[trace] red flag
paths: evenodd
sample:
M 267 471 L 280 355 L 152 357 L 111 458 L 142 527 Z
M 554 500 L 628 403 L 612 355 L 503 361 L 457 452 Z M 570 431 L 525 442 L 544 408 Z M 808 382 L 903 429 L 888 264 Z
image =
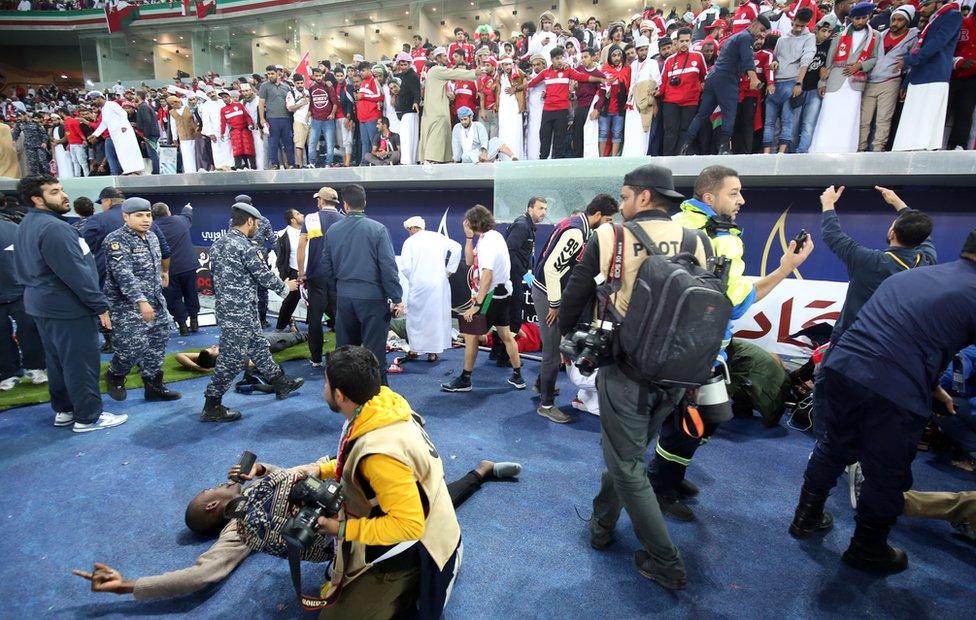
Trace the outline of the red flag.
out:
M 196 10 L 198 19 L 202 19 L 208 15 L 216 12 L 216 0 L 196 0 Z
M 309 84 L 311 80 L 310 76 L 309 63 L 309 52 L 305 52 L 302 58 L 292 73 L 293 74 L 300 74 L 304 76 L 306 84 Z
M 108 31 L 112 33 L 120 31 L 127 27 L 130 23 L 138 17 L 140 7 L 121 0 L 113 2 L 107 2 L 104 8 L 105 12 Z

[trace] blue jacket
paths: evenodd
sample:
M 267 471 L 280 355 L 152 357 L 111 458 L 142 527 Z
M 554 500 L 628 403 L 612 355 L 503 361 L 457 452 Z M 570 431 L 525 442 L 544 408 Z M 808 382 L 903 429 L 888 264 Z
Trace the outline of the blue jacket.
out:
M 708 79 L 734 80 L 736 84 L 744 72 L 755 71 L 755 58 L 753 48 L 755 37 L 747 30 L 743 30 L 727 39 L 723 44 L 713 70 L 709 75 Z
M 106 268 L 106 255 L 103 243 L 106 236 L 124 225 L 123 215 L 120 204 L 112 206 L 109 210 L 98 213 L 86 219 L 82 234 L 95 258 L 100 284 L 104 283 Z M 163 259 L 167 259 L 171 256 L 170 247 L 158 225 L 154 223 L 151 229 L 159 238 Z
M 962 359 L 963 392 L 959 395 L 967 397 L 976 412 L 976 345 L 972 345 L 962 350 L 958 354 Z M 942 376 L 940 383 L 943 388 L 952 395 L 953 391 L 953 368 L 951 363 Z
M 18 225 L 6 220 L 0 220 L 0 303 L 8 303 L 23 298 L 23 287 L 16 276 L 15 269 L 14 250 L 15 250 Z
M 909 52 L 904 59 L 905 67 L 908 72 L 906 83 L 918 85 L 943 82 L 948 84 L 953 68 L 954 54 L 960 34 L 963 16 L 959 10 L 952 10 L 932 21 L 927 29 L 922 46 L 916 51 Z
M 162 233 L 162 237 L 157 233 L 161 248 L 164 243 L 170 247 L 170 274 L 180 274 L 191 271 L 195 272 L 200 266 L 195 249 L 190 237 L 193 211 L 191 205 L 186 205 L 179 215 L 173 215 L 156 219 L 154 223 Z
M 860 310 L 882 282 L 891 275 L 907 268 L 932 265 L 938 261 L 936 251 L 930 237 L 916 248 L 894 247 L 890 246 L 882 250 L 863 247 L 842 231 L 836 210 L 824 211 L 822 217 L 822 238 L 831 250 L 845 265 L 849 279 L 849 285 L 840 318 L 836 321 L 830 341 L 836 342 L 855 320 Z
M 31 208 L 19 227 L 16 245 L 15 261 L 18 279 L 25 284 L 24 299 L 26 312 L 33 316 L 60 319 L 72 319 L 101 314 L 108 310 L 108 303 L 100 288 L 98 275 L 93 254 L 73 226 L 59 216 L 49 211 Z
M 365 300 L 389 300 L 399 304 L 402 300 L 402 290 L 399 280 L 399 274 L 389 233 L 385 226 L 357 212 L 350 212 L 341 220 L 333 224 L 325 236 L 322 254 L 322 275 L 329 284 L 330 290 L 340 296 Z
M 859 313 L 856 320 L 832 348 L 824 364 L 825 368 L 842 374 L 906 410 L 922 416 L 932 415 L 931 393 L 954 355 L 959 351 L 976 342 L 976 262 L 960 258 L 954 262 L 900 272 L 884 280 Z

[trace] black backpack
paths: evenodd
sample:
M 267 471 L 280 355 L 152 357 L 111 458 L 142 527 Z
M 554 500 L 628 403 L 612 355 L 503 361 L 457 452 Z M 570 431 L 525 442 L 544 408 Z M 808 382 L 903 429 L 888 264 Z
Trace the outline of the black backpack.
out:
M 698 387 L 710 377 L 731 317 L 732 305 L 726 296 L 726 286 L 721 278 L 699 264 L 694 253 L 697 240 L 701 236 L 707 253 L 711 253 L 711 242 L 698 231 L 684 229 L 680 252 L 670 257 L 662 254 L 657 245 L 637 222 L 628 222 L 624 225 L 650 254 L 638 269 L 626 316 L 615 318 L 618 324 L 614 339 L 614 357 L 624 374 L 636 382 L 671 387 Z M 624 258 L 623 245 L 623 227 L 615 224 L 615 248 L 607 284 L 604 295 L 619 290 Z M 613 304 L 608 302 L 607 308 L 616 315 Z

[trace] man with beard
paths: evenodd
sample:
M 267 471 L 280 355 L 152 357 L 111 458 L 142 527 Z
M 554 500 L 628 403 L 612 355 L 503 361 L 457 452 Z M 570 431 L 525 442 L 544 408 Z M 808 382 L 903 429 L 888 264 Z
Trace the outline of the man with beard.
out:
M 106 429 L 125 423 L 127 416 L 103 412 L 99 384 L 98 325 L 111 329 L 107 301 L 99 286 L 98 274 L 92 254 L 73 227 L 61 217 L 70 210 L 69 199 L 56 179 L 49 175 L 32 175 L 21 180 L 17 186 L 22 201 L 32 206 L 19 226 L 15 256 L 17 277 L 24 285 L 24 306 L 37 324 L 44 345 L 52 407 L 56 413 L 54 426 L 72 426 L 74 432 L 82 433 Z
M 400 120 L 401 163 L 405 165 L 411 165 L 416 163 L 419 138 L 419 115 L 421 99 L 421 88 L 420 79 L 416 71 L 411 64 L 411 55 L 401 51 L 396 57 L 396 75 L 400 80 L 400 90 L 396 99 L 395 110 Z
M 817 153 L 856 153 L 859 137 L 861 98 L 870 73 L 878 61 L 882 47 L 881 36 L 867 25 L 875 5 L 869 2 L 860 2 L 850 12 L 851 23 L 833 41 L 827 55 L 828 64 L 820 69 L 820 82 L 818 87 L 823 98 L 822 108 L 809 152 Z
M 664 132 L 663 155 L 668 156 L 677 155 L 679 138 L 687 129 L 696 113 L 707 70 L 705 58 L 700 52 L 690 51 L 692 32 L 687 28 L 681 28 L 676 35 L 676 53 L 665 60 L 661 75 L 660 95 L 663 103 L 662 110 Z
M 437 65 L 428 69 L 426 76 L 424 103 L 424 113 L 421 119 L 421 129 L 420 160 L 425 161 L 443 163 L 452 161 L 451 125 L 450 102 L 445 90 L 446 84 L 452 80 L 474 80 L 478 77 L 476 71 L 464 69 L 450 69 L 446 67 L 448 55 L 443 47 L 434 49 L 434 57 Z
M 624 126 L 624 139 L 621 156 L 643 156 L 647 154 L 650 134 L 650 125 L 656 106 L 654 95 L 660 83 L 660 69 L 656 61 L 649 57 L 650 42 L 647 36 L 641 35 L 635 40 L 636 58 L 631 65 L 631 80 L 627 99 Z
M 324 167 L 328 168 L 332 166 L 336 139 L 336 116 L 337 102 L 335 89 L 333 83 L 334 77 L 329 81 L 321 68 L 317 67 L 312 72 L 312 83 L 309 88 L 311 121 L 307 155 L 308 163 L 313 167 L 318 167 L 319 159 L 319 139 L 324 137 L 326 150 Z
M 169 114 L 179 146 L 183 173 L 194 173 L 198 171 L 197 164 L 195 139 L 199 127 L 188 98 L 182 99 L 172 94 L 166 99 L 170 109 Z
M 879 54 L 878 61 L 868 78 L 868 82 L 862 95 L 858 151 L 868 151 L 868 141 L 873 127 L 874 131 L 871 151 L 877 152 L 884 151 L 888 141 L 891 126 L 898 101 L 902 78 L 904 57 L 911 50 L 918 38 L 918 30 L 910 27 L 916 12 L 912 5 L 907 4 L 895 9 L 890 15 L 890 26 L 884 33 L 879 42 Z
M 277 69 L 272 64 L 266 67 L 267 81 L 261 85 L 259 93 L 259 119 L 264 129 L 265 134 L 269 136 L 268 147 L 268 165 L 273 168 L 279 168 L 279 150 L 284 151 L 288 167 L 294 167 L 294 149 L 292 119 L 286 104 L 286 99 L 291 90 L 289 86 L 281 81 Z

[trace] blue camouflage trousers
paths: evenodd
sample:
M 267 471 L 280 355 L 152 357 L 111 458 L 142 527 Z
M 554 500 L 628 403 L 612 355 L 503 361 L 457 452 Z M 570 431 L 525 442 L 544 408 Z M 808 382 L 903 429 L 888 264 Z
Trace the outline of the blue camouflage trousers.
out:
M 162 371 L 166 345 L 169 338 L 171 325 L 165 306 L 152 304 L 157 318 L 148 324 L 137 311 L 127 309 L 123 311 L 109 310 L 113 328 L 113 348 L 115 353 L 108 367 L 113 374 L 123 376 L 128 374 L 135 365 L 139 365 L 141 375 L 151 377 Z
M 219 341 L 219 352 L 214 373 L 205 393 L 205 398 L 220 399 L 230 386 L 237 375 L 244 371 L 246 362 L 251 360 L 265 379 L 271 382 L 283 373 L 280 367 L 271 357 L 268 340 L 260 333 L 259 328 L 248 328 L 221 326 Z

